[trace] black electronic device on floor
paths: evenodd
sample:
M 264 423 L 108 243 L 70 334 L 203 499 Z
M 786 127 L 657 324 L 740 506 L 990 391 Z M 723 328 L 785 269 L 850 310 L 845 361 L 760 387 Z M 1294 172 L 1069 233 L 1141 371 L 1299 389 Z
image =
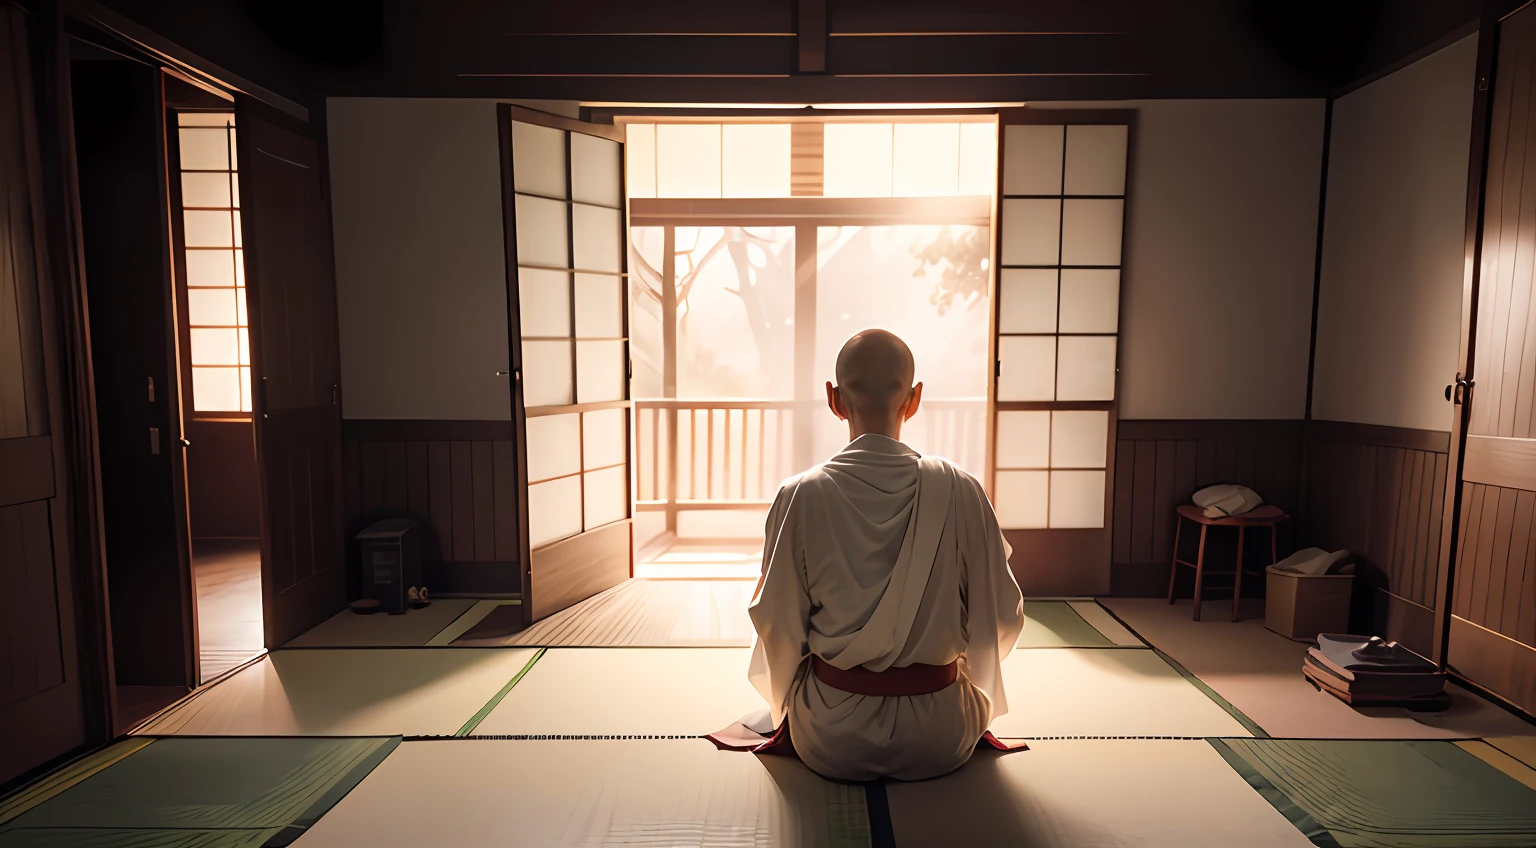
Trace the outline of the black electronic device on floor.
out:
M 427 602 L 427 591 L 423 583 L 421 531 L 416 522 L 408 519 L 388 519 L 374 523 L 357 535 L 360 544 L 363 598 L 377 603 L 373 610 L 393 614 L 404 613 L 412 606 Z

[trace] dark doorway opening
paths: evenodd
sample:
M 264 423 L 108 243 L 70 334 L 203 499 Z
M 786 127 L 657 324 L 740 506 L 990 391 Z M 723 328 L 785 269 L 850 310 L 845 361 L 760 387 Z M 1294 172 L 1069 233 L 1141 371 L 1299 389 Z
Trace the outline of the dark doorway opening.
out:
M 264 651 L 261 582 L 261 519 L 244 310 L 232 104 L 141 62 L 76 41 L 71 65 L 83 246 L 100 459 L 116 731 L 125 731 L 189 691 Z
M 116 732 L 121 732 L 185 694 L 195 682 L 190 665 L 193 649 L 184 515 L 179 515 L 181 467 L 175 446 L 179 423 L 177 404 L 164 192 L 161 74 L 158 69 L 75 42 L 71 70 L 81 221 L 100 470 Z

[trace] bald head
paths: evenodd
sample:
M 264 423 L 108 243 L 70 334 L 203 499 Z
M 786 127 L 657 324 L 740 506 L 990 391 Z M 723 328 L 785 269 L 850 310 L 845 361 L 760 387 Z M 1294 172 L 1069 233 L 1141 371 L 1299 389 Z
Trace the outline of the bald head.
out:
M 837 388 L 850 418 L 877 421 L 893 417 L 900 421 L 902 408 L 908 402 L 914 379 L 914 359 L 908 346 L 897 336 L 887 331 L 874 329 L 858 333 L 848 340 L 840 351 L 836 363 Z

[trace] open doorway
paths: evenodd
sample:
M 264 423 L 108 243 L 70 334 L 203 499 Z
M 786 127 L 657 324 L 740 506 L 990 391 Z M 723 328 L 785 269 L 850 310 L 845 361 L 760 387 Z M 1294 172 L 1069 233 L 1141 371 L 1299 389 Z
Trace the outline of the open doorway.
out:
M 846 442 L 846 430 L 826 409 L 821 384 L 831 376 L 837 352 L 850 334 L 869 327 L 888 328 L 909 341 L 925 388 L 923 408 L 904 430 L 903 440 L 920 452 L 947 457 L 982 480 L 986 477 L 993 200 L 996 179 L 997 127 L 994 116 L 918 116 L 785 121 L 653 123 L 638 118 L 628 124 L 631 257 L 631 324 L 636 451 L 636 577 L 754 578 L 760 569 L 763 522 L 781 481 L 835 454 Z
M 261 576 L 261 505 L 254 431 L 248 308 L 246 298 L 234 112 L 229 103 L 198 103 L 190 98 L 167 109 L 169 179 L 177 324 L 178 370 L 186 475 L 187 514 L 200 681 L 207 681 L 261 653 L 264 645 Z
M 118 54 L 77 40 L 72 47 L 72 82 L 93 383 L 101 469 L 102 508 L 117 731 L 125 730 L 185 693 L 264 651 L 260 537 L 262 530 L 253 427 L 233 118 L 229 101 Z

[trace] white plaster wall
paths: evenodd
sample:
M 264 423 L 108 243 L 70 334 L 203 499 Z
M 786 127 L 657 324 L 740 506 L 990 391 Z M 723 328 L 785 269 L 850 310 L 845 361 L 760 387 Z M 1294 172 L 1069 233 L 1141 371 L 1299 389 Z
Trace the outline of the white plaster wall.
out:
M 1313 402 L 1313 418 L 1432 430 L 1450 430 L 1453 410 L 1442 393 L 1456 371 L 1463 282 L 1466 192 L 1477 43 L 1475 34 L 1334 102 Z
M 1031 104 L 1042 107 L 1135 109 L 1138 114 L 1132 150 L 1122 296 L 1119 416 L 1124 419 L 1295 419 L 1304 416 L 1322 155 L 1324 102 L 1320 100 L 1163 100 L 1110 103 Z
M 494 373 L 509 370 L 507 287 L 496 105 L 490 101 L 372 98 L 333 98 L 328 101 L 329 149 L 345 418 L 368 419 L 508 420 L 510 416 L 509 380 Z

